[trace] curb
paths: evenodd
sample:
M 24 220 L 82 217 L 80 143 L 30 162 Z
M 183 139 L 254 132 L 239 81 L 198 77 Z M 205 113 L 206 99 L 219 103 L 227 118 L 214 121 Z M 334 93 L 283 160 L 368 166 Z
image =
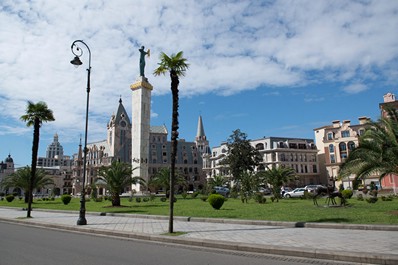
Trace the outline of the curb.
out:
M 237 251 L 264 254 L 286 256 L 327 260 L 360 263 L 391 265 L 398 264 L 398 255 L 390 254 L 373 254 L 358 252 L 313 249 L 296 247 L 289 247 L 270 245 L 263 245 L 244 243 L 233 243 L 225 241 L 219 241 L 185 238 L 171 236 L 155 235 L 140 233 L 111 231 L 109 230 L 91 228 L 84 226 L 69 226 L 54 224 L 42 224 L 30 220 L 10 219 L 0 217 L 0 221 L 13 224 L 17 223 L 21 225 L 44 228 L 57 229 L 78 233 L 97 234 L 97 235 L 110 236 L 166 243 L 178 244 L 188 246 L 222 249 L 232 251 Z

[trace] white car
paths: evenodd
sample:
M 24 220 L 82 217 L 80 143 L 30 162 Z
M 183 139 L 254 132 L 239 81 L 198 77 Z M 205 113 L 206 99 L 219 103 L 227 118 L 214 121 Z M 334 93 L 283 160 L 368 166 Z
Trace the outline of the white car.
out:
M 304 188 L 297 188 L 292 191 L 288 192 L 286 192 L 284 193 L 284 197 L 287 198 L 292 198 L 303 197 L 304 195 L 304 193 L 306 189 Z

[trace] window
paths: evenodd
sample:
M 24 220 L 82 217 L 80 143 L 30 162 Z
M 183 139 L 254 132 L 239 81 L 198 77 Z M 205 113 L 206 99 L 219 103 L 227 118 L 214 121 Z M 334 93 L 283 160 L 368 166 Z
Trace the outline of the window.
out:
M 346 151 L 347 149 L 347 147 L 345 143 L 343 142 L 339 144 L 339 148 L 340 152 L 342 151 Z
M 334 153 L 334 146 L 335 145 L 331 144 L 329 146 L 329 153 Z
M 317 173 L 317 166 L 315 165 L 313 165 L 313 173 Z
M 295 143 L 289 143 L 289 148 L 293 149 L 297 149 L 297 144 Z
M 330 156 L 330 163 L 336 163 L 335 156 L 336 155 L 332 154 Z
M 355 143 L 351 141 L 349 142 L 348 143 L 348 150 L 351 151 L 355 149 Z
M 342 130 L 341 135 L 343 138 L 350 137 L 350 132 L 347 130 L 344 131 L 343 132 Z
M 264 150 L 264 144 L 262 143 L 260 143 L 256 145 L 256 150 Z
M 327 139 L 329 140 L 333 140 L 333 133 L 331 132 L 327 134 Z
M 365 131 L 364 129 L 360 129 L 358 133 L 359 135 L 363 135 Z

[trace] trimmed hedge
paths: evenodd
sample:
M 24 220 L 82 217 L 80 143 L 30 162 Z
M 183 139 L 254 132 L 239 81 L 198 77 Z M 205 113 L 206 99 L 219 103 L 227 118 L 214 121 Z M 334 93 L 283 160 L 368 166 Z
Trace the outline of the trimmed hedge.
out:
M 209 203 L 214 209 L 218 210 L 222 207 L 223 203 L 224 205 L 225 197 L 219 194 L 211 194 L 207 199 Z

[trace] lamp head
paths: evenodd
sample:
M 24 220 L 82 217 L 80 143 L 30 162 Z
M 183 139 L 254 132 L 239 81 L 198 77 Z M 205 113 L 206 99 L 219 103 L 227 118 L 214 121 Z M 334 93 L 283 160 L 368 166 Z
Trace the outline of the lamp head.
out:
M 83 64 L 78 56 L 75 56 L 73 60 L 70 61 L 72 65 L 73 64 L 76 68 L 77 67 Z

